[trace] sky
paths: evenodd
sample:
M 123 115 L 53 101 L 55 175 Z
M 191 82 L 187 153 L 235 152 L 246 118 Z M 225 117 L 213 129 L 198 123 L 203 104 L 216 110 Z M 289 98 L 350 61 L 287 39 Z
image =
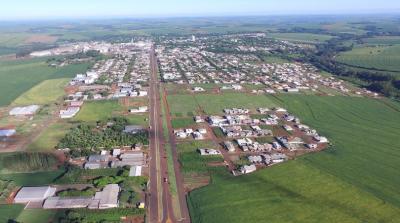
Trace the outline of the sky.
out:
M 147 17 L 166 17 L 189 16 L 219 16 L 252 15 L 288 15 L 311 14 L 354 14 L 377 13 L 400 13 L 400 0 L 0 0 L 0 20 L 46 19 L 71 18 L 101 18 L 124 17 L 136 18 Z

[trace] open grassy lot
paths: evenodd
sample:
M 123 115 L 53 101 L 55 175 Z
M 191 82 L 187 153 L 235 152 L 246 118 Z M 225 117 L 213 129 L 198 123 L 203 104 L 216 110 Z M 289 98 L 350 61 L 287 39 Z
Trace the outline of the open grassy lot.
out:
M 53 219 L 57 213 L 57 211 L 53 210 L 33 209 L 26 209 L 22 211 L 22 212 L 17 218 L 16 220 L 19 222 L 28 223 L 39 223 L 48 222 L 52 220 L 54 220 Z
M 0 205 L 0 222 L 5 223 L 9 222 L 9 220 L 15 220 L 23 210 L 24 209 L 24 205 Z
M 296 42 L 313 43 L 319 43 L 324 42 L 334 37 L 328 35 L 324 35 L 308 33 L 271 33 L 267 35 L 278 40 L 283 40 Z
M 400 71 L 400 44 L 398 45 L 374 46 L 360 46 L 355 48 L 351 51 L 340 54 L 337 58 L 338 61 L 348 65 L 371 69 L 376 69 L 388 71 Z
M 13 103 L 15 105 L 20 105 L 41 104 L 47 104 L 55 102 L 64 95 L 65 95 L 64 88 L 70 80 L 69 78 L 62 78 L 59 79 L 46 80 L 35 86 L 17 98 Z
M 73 76 L 78 73 L 85 72 L 89 65 L 87 64 L 81 64 L 71 65 L 61 68 L 54 68 L 50 67 L 46 64 L 45 59 L 31 59 L 27 60 L 7 61 L 0 61 L 0 95 L 2 95 L 0 98 L 0 106 L 8 105 L 9 104 L 22 94 L 36 85 L 45 80 L 51 79 L 68 78 Z
M 185 128 L 195 124 L 195 120 L 194 122 L 193 118 L 176 118 L 178 119 L 174 119 L 170 122 L 172 123 L 172 127 L 175 129 L 181 128 Z
M 280 96 L 277 101 L 301 118 L 303 122 L 314 127 L 320 132 L 331 140 L 333 144 L 332 148 L 317 154 L 311 154 L 286 163 L 245 176 L 235 177 L 230 176 L 225 169 L 212 169 L 212 183 L 208 186 L 191 192 L 188 199 L 193 222 L 262 222 L 266 219 L 272 222 L 398 222 L 400 218 L 400 195 L 398 191 L 400 180 L 397 176 L 399 168 L 400 144 L 398 137 L 400 133 L 400 127 L 396 123 L 400 122 L 400 105 L 392 102 L 361 98 L 341 97 L 293 96 Z
M 123 111 L 123 107 L 119 104 L 118 100 L 105 100 L 101 101 L 93 101 L 84 103 L 83 107 L 82 107 L 80 112 L 78 114 L 73 120 L 78 121 L 91 122 L 95 122 L 101 120 L 103 120 L 114 117 L 114 116 L 119 114 Z
M 200 107 L 202 111 L 208 114 L 222 114 L 225 108 L 239 107 L 243 107 L 251 109 L 255 109 L 259 107 L 273 107 L 277 104 L 265 95 L 252 95 L 240 93 L 226 93 L 222 94 L 218 94 L 212 95 L 208 94 L 188 95 L 168 95 L 168 101 L 172 115 L 177 116 L 193 116 L 193 114 L 199 113 Z
M 40 186 L 50 184 L 65 171 L 61 168 L 60 170 L 54 171 L 37 172 L 33 173 L 24 173 L 6 174 L 2 174 L 0 175 L 0 179 L 6 180 L 10 180 L 14 181 L 16 185 L 23 186 Z
M 62 138 L 67 134 L 69 130 L 72 126 L 71 124 L 62 122 L 64 123 L 56 123 L 49 126 L 31 145 L 29 145 L 28 149 L 32 151 L 50 151 L 54 149 Z

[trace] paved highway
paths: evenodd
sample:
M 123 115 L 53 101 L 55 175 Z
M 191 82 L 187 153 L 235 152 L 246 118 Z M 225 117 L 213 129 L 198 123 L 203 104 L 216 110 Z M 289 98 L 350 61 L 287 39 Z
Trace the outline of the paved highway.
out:
M 160 90 L 160 84 L 158 80 L 157 63 L 154 47 L 153 49 L 152 47 L 150 55 L 151 76 L 149 93 L 150 103 L 150 158 L 151 156 L 150 165 L 150 193 L 148 201 L 149 206 L 148 215 L 148 221 L 151 223 L 164 223 L 176 222 L 173 211 L 172 202 L 168 181 L 164 180 L 168 178 L 166 154 L 164 147 L 164 143 L 161 111 Z

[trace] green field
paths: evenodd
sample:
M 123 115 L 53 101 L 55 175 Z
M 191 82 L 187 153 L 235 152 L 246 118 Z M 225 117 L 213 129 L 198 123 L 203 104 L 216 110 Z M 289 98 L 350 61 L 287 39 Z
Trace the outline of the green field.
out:
M 47 104 L 55 102 L 63 96 L 65 95 L 64 88 L 70 80 L 69 78 L 63 78 L 59 79 L 46 80 L 35 86 L 26 92 L 24 93 L 13 102 L 13 105 L 23 105 L 38 104 L 42 105 L 43 104 Z
M 19 222 L 26 223 L 41 223 L 48 222 L 54 219 L 54 218 L 57 213 L 58 212 L 53 210 L 33 209 L 25 209 L 27 210 L 23 210 L 21 214 L 18 216 L 16 220 Z
M 172 128 L 176 129 L 190 127 L 188 126 L 194 125 L 196 124 L 194 120 L 192 119 L 194 118 L 176 118 L 178 119 L 174 119 L 171 121 L 172 127 Z
M 351 66 L 355 66 L 363 68 L 373 69 L 377 69 L 385 71 L 400 71 L 400 44 L 398 45 L 376 46 L 362 46 L 354 48 L 352 51 L 341 53 L 337 58 L 338 61 Z
M 54 68 L 50 67 L 46 64 L 45 59 L 32 59 L 28 60 L 4 61 L 0 61 L 0 95 L 2 95 L 0 98 L 0 106 L 8 105 L 12 102 L 22 94 L 38 84 L 45 80 L 51 79 L 68 78 L 75 76 L 75 74 L 85 72 L 89 65 L 85 64 L 70 65 L 65 67 L 59 68 Z
M 6 174 L 2 174 L 0 175 L 0 179 L 6 180 L 10 180 L 14 181 L 17 185 L 22 186 L 41 186 L 45 185 L 50 184 L 59 176 L 65 171 L 63 170 L 58 170 L 56 171 L 37 172 L 33 173 L 26 173 Z
M 400 44 L 400 36 L 378 36 L 380 37 L 375 37 L 371 38 L 363 39 L 364 42 L 368 44 L 383 45 L 387 45 Z
M 282 40 L 295 42 L 314 43 L 319 43 L 327 41 L 334 37 L 331 37 L 333 36 L 319 34 L 305 33 L 271 33 L 267 36 L 280 40 Z
M 277 104 L 273 100 L 263 95 L 251 95 L 240 93 L 223 93 L 225 94 L 212 95 L 208 94 L 188 95 L 168 95 L 168 101 L 170 108 L 171 114 L 175 116 L 192 116 L 196 113 L 199 113 L 199 105 L 201 108 L 201 110 L 208 114 L 222 114 L 224 108 L 242 107 L 251 109 L 255 109 L 259 107 L 273 107 Z
M 0 222 L 3 223 L 8 223 L 10 219 L 11 220 L 15 220 L 23 210 L 24 209 L 24 205 L 0 205 Z
M 28 149 L 31 151 L 50 151 L 54 149 L 62 138 L 66 135 L 72 126 L 71 124 L 65 123 L 56 123 L 51 125 L 45 130 L 41 134 L 33 143 L 29 145 Z
M 271 222 L 400 222 L 400 195 L 397 190 L 400 183 L 398 175 L 400 150 L 400 142 L 398 138 L 400 128 L 397 123 L 400 123 L 400 105 L 392 102 L 361 98 L 341 97 L 293 96 L 279 96 L 278 102 L 302 119 L 304 123 L 314 127 L 320 132 L 331 140 L 333 144 L 331 148 L 323 152 L 308 155 L 278 166 L 263 170 L 247 176 L 235 177 L 230 176 L 225 169 L 215 169 L 212 173 L 212 183 L 208 186 L 191 192 L 188 199 L 193 222 L 262 222 L 266 219 Z
M 123 107 L 119 104 L 118 100 L 102 100 L 104 101 L 99 101 L 85 102 L 83 106 L 77 116 L 72 119 L 75 121 L 94 122 L 111 118 L 119 114 L 123 111 Z

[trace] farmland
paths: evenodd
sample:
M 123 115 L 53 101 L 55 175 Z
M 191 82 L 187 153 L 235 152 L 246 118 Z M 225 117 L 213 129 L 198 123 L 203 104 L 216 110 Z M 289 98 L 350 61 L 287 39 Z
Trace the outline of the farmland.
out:
M 269 36 L 276 39 L 281 40 L 297 42 L 312 43 L 319 43 L 327 41 L 332 38 L 332 36 L 326 35 L 317 34 L 305 33 L 270 33 Z
M 307 124 L 316 128 L 333 141 L 333 147 L 321 153 L 308 155 L 278 166 L 263 170 L 251 175 L 233 177 L 225 170 L 217 168 L 212 170 L 212 180 L 210 185 L 194 191 L 190 193 L 188 200 L 192 215 L 193 222 L 258 222 L 268 219 L 273 222 L 392 222 L 399 218 L 400 197 L 396 190 L 400 182 L 397 176 L 399 151 L 394 149 L 400 146 L 397 137 L 400 133 L 400 128 L 395 124 L 400 122 L 399 110 L 400 105 L 389 101 L 384 102 L 370 99 L 342 97 L 289 96 L 279 96 L 276 102 L 287 108 L 302 119 Z M 286 212 L 281 210 L 291 210 Z M 224 215 L 219 214 L 223 211 Z
M 41 82 L 45 80 L 51 79 L 68 78 L 73 76 L 78 73 L 85 72 L 89 65 L 85 64 L 70 65 L 65 67 L 59 68 L 52 68 L 47 65 L 44 59 L 31 59 L 29 60 L 5 61 L 0 61 L 0 93 L 2 96 L 0 99 L 0 106 L 8 105 L 12 102 L 22 94 Z
M 65 95 L 64 88 L 66 86 L 70 79 L 66 78 L 62 78 L 59 79 L 46 80 L 35 86 L 26 92 L 24 93 L 13 102 L 14 105 L 18 105 L 43 104 L 47 104 L 55 102 L 64 95 Z
M 223 94 L 217 94 L 213 95 L 209 94 L 189 95 L 169 95 L 168 100 L 170 107 L 172 115 L 179 116 L 192 116 L 196 113 L 199 113 L 199 107 L 203 111 L 208 114 L 222 114 L 223 109 L 227 108 L 238 107 L 244 107 L 252 109 L 268 105 L 272 107 L 277 104 L 269 98 L 263 95 L 251 95 L 240 93 L 225 93 Z
M 395 72 L 400 71 L 400 45 L 388 45 L 384 46 L 360 46 L 355 48 L 351 51 L 340 54 L 337 58 L 338 61 L 348 65 L 353 66 L 370 69 L 376 69 L 384 71 L 393 71 Z

